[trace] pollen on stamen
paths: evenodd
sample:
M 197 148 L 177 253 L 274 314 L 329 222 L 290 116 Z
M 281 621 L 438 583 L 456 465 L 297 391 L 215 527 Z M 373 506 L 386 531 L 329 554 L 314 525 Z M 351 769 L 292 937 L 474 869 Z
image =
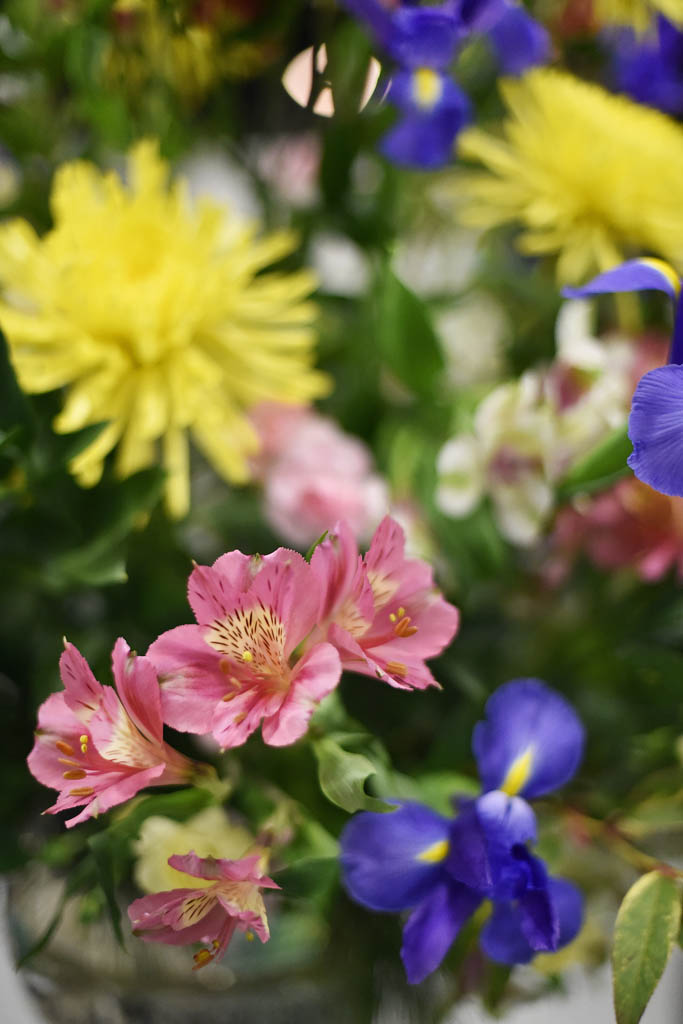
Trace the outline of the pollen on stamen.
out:
M 63 772 L 63 778 L 67 780 L 76 780 L 80 779 L 85 778 L 87 774 L 85 770 L 81 769 L 71 769 Z
M 386 665 L 387 671 L 393 675 L 404 676 L 407 674 L 407 668 L 405 664 L 395 661 L 389 661 Z
M 243 661 L 249 663 L 253 661 L 254 657 L 252 652 L 248 650 L 244 650 L 241 656 Z
M 89 796 L 94 793 L 94 789 L 91 787 L 80 787 L 69 790 L 69 795 L 77 797 L 85 796 Z
M 74 750 L 71 745 L 61 740 L 57 740 L 55 743 L 56 748 L 69 757 L 74 755 Z
M 395 634 L 400 637 L 405 638 L 412 636 L 418 632 L 418 627 L 412 626 L 410 624 L 412 619 L 408 616 L 403 616 L 394 629 Z
M 395 624 L 397 621 L 397 615 L 393 612 L 389 614 L 390 621 Z
M 86 755 L 88 747 L 88 740 L 89 738 L 87 734 L 82 734 L 79 738 L 81 753 Z
M 195 963 L 193 970 L 197 970 L 209 963 L 213 960 L 215 954 L 211 952 L 208 948 L 203 948 L 193 955 Z
M 250 942 L 254 940 L 255 936 L 253 932 L 252 931 L 248 931 L 244 934 L 246 934 L 246 939 Z

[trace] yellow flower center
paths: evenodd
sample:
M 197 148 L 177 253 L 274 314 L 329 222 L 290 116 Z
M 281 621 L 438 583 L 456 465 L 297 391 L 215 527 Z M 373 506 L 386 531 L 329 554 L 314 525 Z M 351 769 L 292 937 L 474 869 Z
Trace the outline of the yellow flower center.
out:
M 432 110 L 440 99 L 443 91 L 443 85 L 440 75 L 431 68 L 424 67 L 414 70 L 412 77 L 412 92 L 415 103 L 424 110 Z

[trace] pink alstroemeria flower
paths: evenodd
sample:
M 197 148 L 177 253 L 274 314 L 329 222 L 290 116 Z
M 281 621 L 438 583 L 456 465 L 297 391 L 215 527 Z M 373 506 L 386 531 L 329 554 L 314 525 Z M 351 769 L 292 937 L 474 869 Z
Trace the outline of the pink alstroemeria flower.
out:
M 262 736 L 265 743 L 276 746 L 292 744 L 306 732 L 309 718 L 318 702 L 335 688 L 341 676 L 340 656 L 331 644 L 319 641 L 300 658 L 295 651 L 316 625 L 321 593 L 310 565 L 296 552 L 281 548 L 263 558 L 232 551 L 220 557 L 212 566 L 196 566 L 188 581 L 188 597 L 199 625 L 182 625 L 163 634 L 149 647 L 148 656 L 159 672 L 164 720 L 176 729 L 204 735 L 211 732 L 222 749 L 241 745 L 262 722 Z
M 86 661 L 73 644 L 67 643 L 60 659 L 60 673 L 65 689 L 49 696 L 39 709 L 35 744 L 27 760 L 30 771 L 39 782 L 60 792 L 59 799 L 46 813 L 55 813 L 84 805 L 82 812 L 65 822 L 68 828 L 90 817 L 94 817 L 131 798 L 145 787 L 188 782 L 198 767 L 164 742 L 159 686 L 155 671 L 148 659 L 134 655 L 123 638 L 118 638 L 111 654 L 115 688 L 99 684 Z
M 398 688 L 409 689 L 438 685 L 425 664 L 425 659 L 435 657 L 451 642 L 459 626 L 459 611 L 446 601 L 435 587 L 431 567 L 423 560 L 405 558 L 405 539 L 403 531 L 395 520 L 386 515 L 376 530 L 367 554 L 361 559 L 355 540 L 345 523 L 340 523 L 312 555 L 311 567 L 324 593 L 318 618 L 320 626 L 313 638 L 325 638 L 339 650 L 343 668 L 379 678 Z
M 168 859 L 169 866 L 210 883 L 194 889 L 177 889 L 149 895 L 136 900 L 127 909 L 134 933 L 146 941 L 177 945 L 206 941 L 209 945 L 194 954 L 195 970 L 222 958 L 236 929 L 257 935 L 263 943 L 269 939 L 269 930 L 261 888 L 280 888 L 272 879 L 262 874 L 260 868 L 261 856 L 257 854 L 237 860 L 201 858 L 192 851 L 186 855 L 174 855 Z

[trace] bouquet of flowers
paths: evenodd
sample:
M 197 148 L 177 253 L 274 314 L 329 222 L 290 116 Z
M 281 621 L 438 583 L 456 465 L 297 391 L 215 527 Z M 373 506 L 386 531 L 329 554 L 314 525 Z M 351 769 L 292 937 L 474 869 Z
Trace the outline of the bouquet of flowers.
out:
M 280 0 L 9 0 L 0 19 L 0 548 L 2 563 L 3 844 L 15 956 L 29 979 L 48 974 L 54 991 L 90 974 L 85 1010 L 41 996 L 49 1020 L 86 1021 L 93 998 L 114 997 L 118 1021 L 152 1020 L 157 999 L 167 1020 L 257 1019 L 271 992 L 283 1020 L 452 1022 L 464 1000 L 499 1015 L 611 960 L 616 1024 L 639 1022 L 681 936 L 683 801 L 683 311 L 683 3 L 679 0 Z M 177 1018 L 168 993 L 175 986 L 185 1001 Z

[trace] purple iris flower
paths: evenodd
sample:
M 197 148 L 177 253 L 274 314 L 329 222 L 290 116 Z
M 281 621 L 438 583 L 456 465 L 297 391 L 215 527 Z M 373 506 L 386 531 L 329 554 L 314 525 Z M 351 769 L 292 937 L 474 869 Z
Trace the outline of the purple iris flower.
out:
M 545 61 L 550 53 L 549 37 L 543 28 L 531 18 L 516 0 L 449 0 L 438 6 L 413 6 L 406 3 L 390 8 L 377 0 L 340 0 L 353 15 L 367 22 L 379 45 L 399 67 L 391 81 L 387 97 L 400 111 L 401 117 L 382 141 L 381 150 L 394 163 L 425 168 L 439 167 L 448 162 L 455 137 L 471 116 L 468 97 L 445 71 L 467 38 L 473 34 L 485 34 L 490 40 L 504 73 L 518 74 L 530 66 Z
M 456 818 L 449 819 L 418 803 L 402 803 L 390 814 L 363 812 L 350 820 L 341 837 L 341 862 L 345 887 L 355 901 L 373 910 L 392 912 L 411 910 L 403 931 L 402 957 L 409 982 L 418 983 L 437 968 L 464 924 L 484 900 L 492 901 L 493 910 L 480 934 L 480 945 L 489 958 L 506 964 L 527 963 L 539 951 L 554 951 L 574 939 L 582 923 L 582 898 L 576 887 L 566 880 L 549 877 L 543 862 L 528 849 L 536 839 L 535 813 L 522 796 L 543 794 L 566 782 L 576 770 L 583 751 L 584 729 L 569 702 L 537 680 L 514 680 L 500 687 L 486 705 L 486 719 L 475 727 L 472 745 L 486 792 L 475 800 L 461 800 Z
M 627 262 L 598 276 L 582 288 L 565 288 L 562 293 L 567 297 L 580 297 L 604 293 L 649 290 L 663 291 L 673 299 L 675 306 L 673 335 L 668 364 L 647 373 L 638 382 L 633 396 L 627 432 L 633 445 L 633 452 L 628 459 L 628 464 L 638 478 L 663 494 L 683 497 L 683 313 L 680 299 L 681 281 L 672 267 L 659 259 L 635 259 Z
M 628 31 L 619 34 L 614 58 L 616 81 L 618 88 L 639 102 L 661 110 L 676 117 L 683 117 L 683 32 L 660 14 L 657 20 L 655 36 L 640 37 Z

